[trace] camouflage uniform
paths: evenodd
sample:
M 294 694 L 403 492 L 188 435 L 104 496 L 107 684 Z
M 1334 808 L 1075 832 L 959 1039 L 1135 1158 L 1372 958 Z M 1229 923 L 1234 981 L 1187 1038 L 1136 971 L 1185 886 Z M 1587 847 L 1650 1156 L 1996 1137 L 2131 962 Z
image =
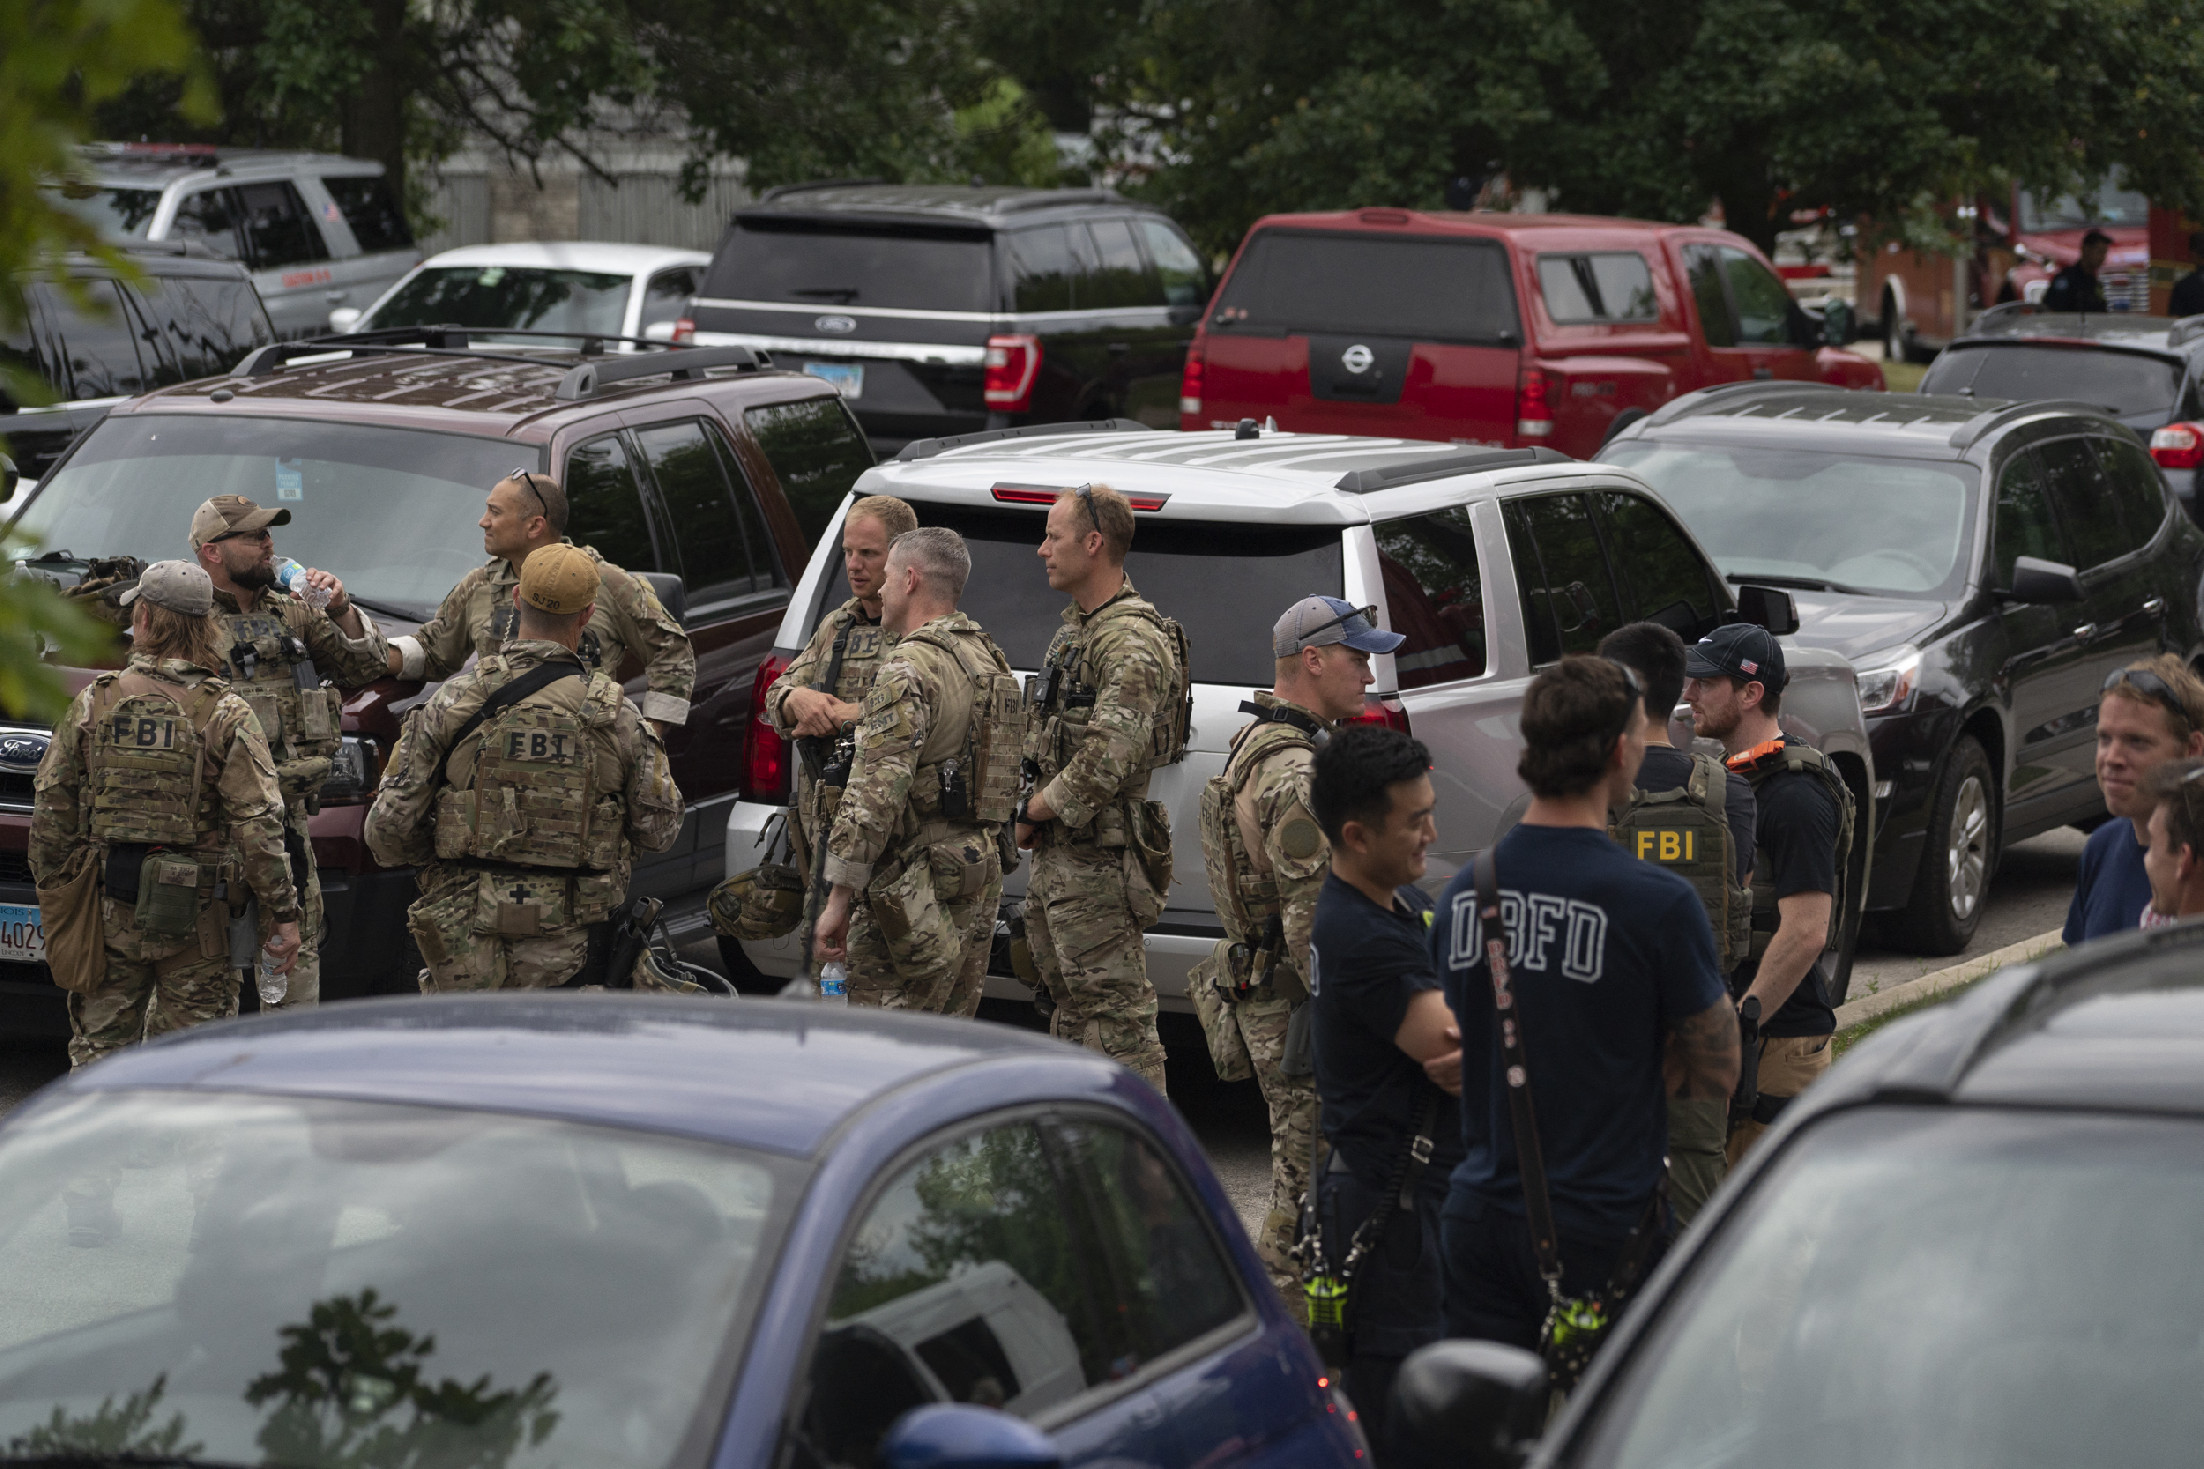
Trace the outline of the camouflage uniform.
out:
M 855 761 L 825 849 L 824 873 L 829 885 L 848 885 L 869 899 L 852 907 L 848 949 L 850 1003 L 972 1016 L 980 1000 L 1003 880 L 998 838 L 1015 802 L 1023 713 L 1010 663 L 983 630 L 960 611 L 930 620 L 900 640 L 879 666 L 857 728 Z M 956 762 L 967 816 L 953 819 L 944 809 L 942 779 L 950 761 Z M 975 742 L 993 748 L 1000 763 L 991 805 L 986 771 L 972 768 Z M 976 690 L 991 682 L 997 695 L 982 709 Z
M 252 710 L 222 680 L 187 662 L 133 655 L 124 672 L 103 674 L 73 699 L 38 770 L 28 856 L 41 882 L 55 882 L 87 843 L 103 863 L 111 846 L 128 843 L 164 846 L 201 863 L 197 929 L 179 937 L 142 932 L 134 904 L 108 895 L 100 905 L 106 950 L 106 978 L 93 993 L 68 995 L 71 1065 L 81 1066 L 136 1042 L 236 1012 L 239 973 L 229 965 L 228 895 L 248 887 L 271 922 L 296 921 L 301 916 L 282 840 L 283 805 L 273 762 Z M 187 767 L 199 773 L 199 790 L 192 792 Z M 197 750 L 175 753 L 195 739 Z
M 1121 592 L 1090 613 L 1069 605 L 1043 663 L 1064 682 L 1047 708 L 1035 708 L 1026 753 L 1038 765 L 1038 788 L 1054 816 L 1040 827 L 1024 917 L 1033 958 L 1054 1004 L 1050 1033 L 1111 1056 L 1164 1088 L 1164 1053 L 1156 1028 L 1157 999 L 1146 971 L 1143 932 L 1160 914 L 1166 897 L 1139 871 L 1135 848 L 1143 838 L 1168 850 L 1168 815 L 1144 798 L 1149 771 L 1177 754 L 1183 730 L 1168 727 L 1181 719 L 1188 674 L 1178 649 L 1160 617 L 1127 580 Z
M 786 695 L 799 688 L 817 688 L 833 670 L 833 687 L 824 691 L 845 703 L 864 705 L 885 652 L 895 641 L 854 597 L 824 618 L 799 656 L 766 692 L 764 707 L 768 718 L 783 737 L 793 740 L 794 721 L 782 712 Z M 790 826 L 795 848 L 795 864 L 805 883 L 804 915 L 798 932 L 807 939 L 822 900 L 814 854 L 819 853 L 843 792 L 837 788 L 819 788 L 806 760 L 798 758 L 794 777 Z M 862 890 L 853 896 L 853 912 L 863 909 L 865 898 Z M 839 668 L 835 668 L 835 644 L 843 643 Z
M 1286 1066 L 1288 1022 L 1308 998 L 1309 947 L 1316 905 L 1328 870 L 1328 844 L 1308 805 L 1310 773 L 1322 717 L 1266 691 L 1254 696 L 1257 707 L 1298 715 L 1301 724 L 1269 717 L 1245 727 L 1235 739 L 1223 771 L 1203 798 L 1202 839 L 1212 896 L 1226 935 L 1189 975 L 1188 985 L 1221 1075 L 1233 1080 L 1253 1070 L 1267 1105 L 1272 1133 L 1273 1195 L 1256 1244 L 1268 1273 L 1295 1312 L 1305 1307 L 1299 1274 L 1290 1257 L 1309 1166 L 1319 1101 L 1306 1057 Z M 1257 983 L 1254 956 L 1275 949 L 1268 975 Z
M 584 662 L 616 678 L 630 654 L 644 662 L 647 687 L 640 706 L 643 717 L 679 727 L 687 722 L 695 679 L 695 656 L 688 638 L 645 581 L 604 560 L 592 547 L 581 547 L 599 565 L 602 589 L 580 646 Z M 504 558 L 495 558 L 467 574 L 446 596 L 435 616 L 413 634 L 390 640 L 402 657 L 400 677 L 433 681 L 448 677 L 463 665 L 470 652 L 484 659 L 500 651 L 517 627 L 514 596 L 519 580 L 518 568 Z
M 253 708 L 270 750 L 286 806 L 287 843 L 295 883 L 302 883 L 301 949 L 278 1010 L 317 1005 L 320 992 L 320 951 L 325 925 L 322 889 L 312 852 L 309 819 L 341 742 L 342 690 L 356 689 L 386 676 L 388 645 L 362 609 L 363 637 L 347 637 L 326 612 L 317 610 L 278 586 L 260 591 L 252 614 L 242 613 L 235 595 L 216 587 L 212 617 L 230 688 Z
M 682 805 L 659 738 L 606 673 L 584 671 L 572 652 L 550 641 L 514 640 L 411 712 L 365 825 L 370 851 L 386 866 L 418 865 L 422 896 L 408 911 L 408 923 L 429 965 L 421 981 L 425 991 L 551 987 L 572 980 L 587 959 L 590 925 L 604 921 L 625 896 L 635 850 L 664 851 L 681 829 Z M 461 729 L 494 691 L 549 660 L 565 662 L 576 674 L 531 693 L 461 738 Z

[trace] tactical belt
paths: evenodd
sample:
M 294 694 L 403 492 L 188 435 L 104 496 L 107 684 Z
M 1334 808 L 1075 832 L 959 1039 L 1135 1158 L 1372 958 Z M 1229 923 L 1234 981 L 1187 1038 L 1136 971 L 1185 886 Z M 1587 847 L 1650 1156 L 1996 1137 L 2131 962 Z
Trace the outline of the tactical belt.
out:
M 515 862 L 503 862 L 472 858 L 442 860 L 435 865 L 480 872 L 525 874 L 575 878 L 606 875 L 608 869 L 540 865 Z

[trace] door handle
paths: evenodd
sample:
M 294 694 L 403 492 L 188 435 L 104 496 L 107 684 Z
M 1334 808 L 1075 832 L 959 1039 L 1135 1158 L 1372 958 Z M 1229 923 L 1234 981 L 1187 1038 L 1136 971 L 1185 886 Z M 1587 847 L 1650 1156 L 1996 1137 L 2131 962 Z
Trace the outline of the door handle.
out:
M 2141 609 L 2146 615 L 2157 616 L 2163 613 L 2165 605 L 2163 597 L 2153 595 L 2142 604 Z
M 2099 629 L 2097 623 L 2086 623 L 2071 629 L 2071 635 L 2076 641 L 2087 642 L 2094 638 Z

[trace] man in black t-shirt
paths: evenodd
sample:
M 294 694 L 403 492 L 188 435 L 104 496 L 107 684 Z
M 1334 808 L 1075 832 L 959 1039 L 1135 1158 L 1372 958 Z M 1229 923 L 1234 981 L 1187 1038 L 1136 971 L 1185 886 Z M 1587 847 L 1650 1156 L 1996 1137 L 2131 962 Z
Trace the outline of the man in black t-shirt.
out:
M 1775 636 L 1749 623 L 1721 626 L 1697 643 L 1687 659 L 1685 697 L 1692 707 L 1696 732 L 1720 741 L 1728 755 L 1727 766 L 1752 781 L 1759 806 L 1753 888 L 1753 955 L 1731 980 L 1739 1000 L 1758 998 L 1762 1017 L 1757 1068 L 1759 1107 L 1729 1136 L 1728 1157 L 1733 1167 L 1783 1106 L 1828 1068 L 1835 1022 L 1823 956 L 1831 934 L 1843 813 L 1820 753 L 1784 735 L 1776 723 L 1788 670 Z
M 1381 726 L 1347 725 L 1313 757 L 1309 803 L 1330 844 L 1330 871 L 1317 902 L 1310 949 L 1312 1039 L 1322 1133 L 1331 1145 L 1330 1162 L 1312 1179 L 1330 1272 L 1337 1274 L 1366 1223 L 1370 1247 L 1348 1281 L 1346 1387 L 1382 1464 L 1388 1449 L 1386 1417 L 1392 1379 L 1403 1356 L 1441 1336 L 1438 1216 L 1449 1172 L 1461 1153 L 1454 1112 L 1426 1068 L 1458 1049 L 1426 944 L 1431 902 L 1411 884 L 1425 871 L 1425 852 L 1435 835 L 1428 753 L 1420 743 Z M 1411 1161 L 1411 1143 L 1420 1135 L 1430 1140 L 1428 1162 Z
M 1557 1234 L 1564 1295 L 1610 1289 L 1626 1236 L 1645 1220 L 1665 1239 L 1668 1221 L 1657 1205 L 1666 1141 L 1664 1071 L 1679 1074 L 1692 1095 L 1727 1096 L 1736 1083 L 1739 1041 L 1705 910 L 1689 882 L 1624 853 L 1607 835 L 1608 810 L 1628 797 L 1643 754 L 1645 710 L 1623 667 L 1604 658 L 1570 657 L 1538 676 L 1526 691 L 1519 723 L 1526 745 L 1517 769 L 1534 796 L 1522 820 L 1493 850 L 1517 1021 Z M 1550 1302 L 1526 1220 L 1525 1197 L 1471 863 L 1456 876 L 1442 898 L 1431 944 L 1461 1038 L 1463 1159 L 1455 1171 L 1442 1219 L 1447 1332 L 1534 1348 Z

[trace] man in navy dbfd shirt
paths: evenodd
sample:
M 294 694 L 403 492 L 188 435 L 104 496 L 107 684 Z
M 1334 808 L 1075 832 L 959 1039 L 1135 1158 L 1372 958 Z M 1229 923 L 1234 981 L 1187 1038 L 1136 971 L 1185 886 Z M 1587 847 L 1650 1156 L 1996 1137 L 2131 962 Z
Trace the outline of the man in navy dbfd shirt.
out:
M 2067 946 L 2145 925 L 2152 894 L 2143 858 L 2149 843 L 2148 823 L 2157 803 L 2150 791 L 2150 775 L 2167 761 L 2204 755 L 2204 685 L 2171 653 L 2116 669 L 2105 681 L 2100 695 L 2095 760 L 2098 782 L 2112 819 L 2096 829 L 2085 844 L 2063 933 Z
M 1566 1296 L 1606 1290 L 1626 1236 L 1654 1204 L 1666 1150 L 1664 1071 L 1689 1095 L 1726 1099 L 1738 1081 L 1739 1031 L 1704 908 L 1688 881 L 1623 853 L 1607 836 L 1608 811 L 1628 798 L 1644 752 L 1645 711 L 1633 675 L 1603 657 L 1570 657 L 1540 675 L 1525 692 L 1520 723 L 1526 747 L 1517 770 L 1534 794 L 1524 818 L 1495 848 L 1497 882 L 1538 1136 L 1552 1199 Z M 1447 1333 L 1534 1348 L 1549 1302 L 1529 1234 L 1471 863 L 1442 896 L 1431 946 L 1460 1036 L 1463 1158 L 1455 1171 L 1441 1222 Z

